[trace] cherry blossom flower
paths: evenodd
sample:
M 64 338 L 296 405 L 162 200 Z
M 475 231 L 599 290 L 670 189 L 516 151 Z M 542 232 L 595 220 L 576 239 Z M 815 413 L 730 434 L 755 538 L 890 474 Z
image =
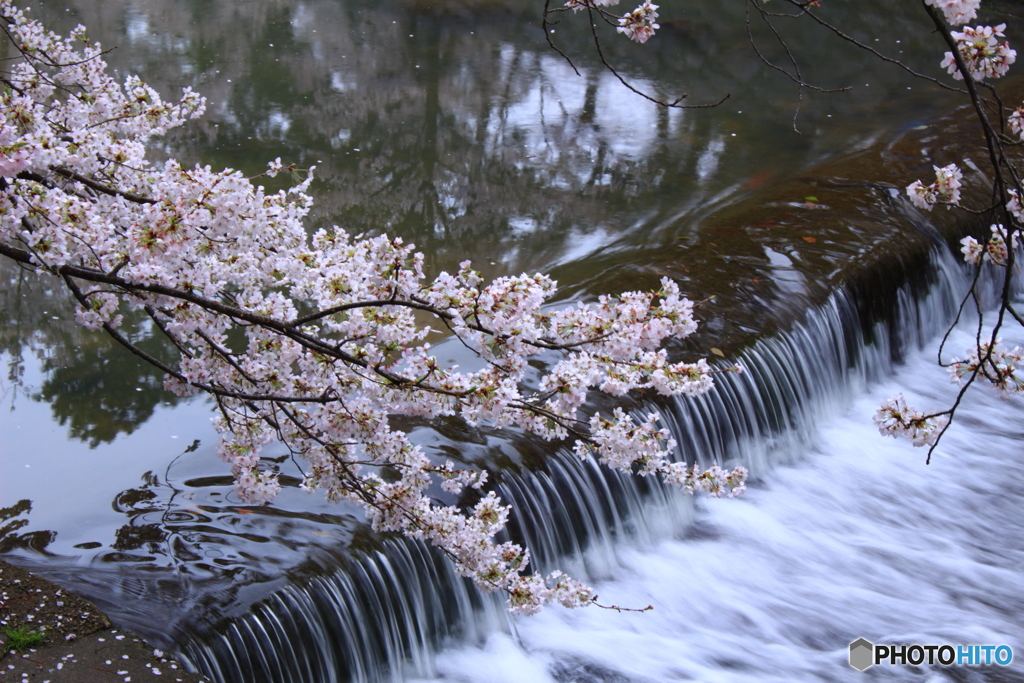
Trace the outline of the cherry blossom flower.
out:
M 944 415 L 927 416 L 914 408 L 908 407 L 902 394 L 898 395 L 887 400 L 876 413 L 873 419 L 881 434 L 910 440 L 916 446 L 933 445 L 948 423 L 948 416 Z
M 961 251 L 964 255 L 964 259 L 967 263 L 976 264 L 983 262 L 990 262 L 996 265 L 1007 265 L 1009 257 L 1006 240 L 1007 236 L 1005 228 L 1002 224 L 994 224 L 990 226 L 991 236 L 985 244 L 981 244 L 974 238 L 970 236 L 961 239 Z M 1018 234 L 1014 232 L 1011 240 L 1012 246 L 1016 250 L 1019 244 Z
M 1019 106 L 1011 113 L 1007 119 L 1008 124 L 1012 134 L 1017 136 L 1022 140 L 1024 140 L 1024 107 Z
M 936 181 L 926 186 L 920 181 L 916 181 L 910 185 L 906 189 L 909 198 L 914 205 L 925 210 L 931 210 L 935 204 L 940 203 L 951 205 L 959 204 L 962 173 L 956 164 L 950 164 L 944 167 L 933 167 L 936 174 Z
M 544 274 L 519 274 L 485 282 L 468 261 L 428 282 L 423 273 L 423 255 L 397 237 L 354 237 L 338 226 L 306 232 L 313 169 L 291 170 L 306 176 L 290 189 L 269 193 L 237 171 L 146 160 L 146 141 L 203 114 L 205 101 L 189 89 L 170 102 L 133 76 L 118 84 L 109 76 L 100 45 L 89 42 L 80 26 L 66 39 L 49 32 L 7 0 L 0 0 L 0 17 L 22 58 L 5 63 L 5 77 L 13 86 L 0 93 L 0 248 L 6 256 L 61 277 L 79 304 L 77 320 L 133 346 L 118 330 L 124 313 L 137 311 L 181 353 L 150 360 L 166 372 L 165 387 L 181 396 L 204 392 L 217 398 L 221 456 L 230 466 L 240 501 L 266 505 L 282 490 L 276 466 L 261 456 L 270 447 L 283 448 L 305 462 L 302 489 L 362 505 L 373 528 L 431 542 L 482 589 L 505 591 L 512 610 L 529 613 L 550 602 L 576 607 L 594 602 L 590 589 L 560 574 L 530 574 L 528 550 L 496 539 L 510 514 L 480 471 L 428 454 L 392 425 L 396 417 L 456 416 L 470 423 L 522 429 L 553 441 L 568 439 L 582 457 L 595 457 L 609 466 L 661 477 L 689 492 L 734 496 L 744 489 L 745 469 L 681 470 L 674 445 L 655 413 L 635 417 L 619 409 L 585 419 L 580 415 L 594 390 L 620 397 L 641 388 L 669 396 L 701 394 L 713 389 L 716 370 L 704 360 L 677 363 L 661 348 L 667 339 L 694 333 L 693 305 L 667 277 L 656 292 L 627 292 L 560 308 L 550 306 L 558 284 Z M 483 369 L 464 371 L 440 362 L 425 339 L 436 329 L 448 329 L 483 360 Z M 641 42 L 657 27 L 655 6 L 645 2 L 620 29 Z M 481 492 L 472 509 L 443 505 L 427 494 L 434 484 L 454 494 L 468 486 Z M 526 382 L 533 360 L 548 364 L 537 382 Z M 278 158 L 268 164 L 268 177 L 286 169 Z
M 988 26 L 979 26 L 975 28 L 965 27 L 962 32 L 952 32 L 951 34 L 957 43 L 959 51 L 972 77 L 977 80 L 988 78 L 997 78 L 1003 76 L 1016 59 L 1016 51 L 1010 48 L 1006 41 L 1000 42 L 998 38 L 1005 38 L 1006 24 L 1000 24 L 994 27 Z M 963 79 L 952 53 L 947 51 L 941 65 L 957 80 Z
M 925 0 L 925 3 L 939 9 L 943 12 L 948 23 L 954 26 L 961 26 L 976 18 L 980 4 L 980 0 Z
M 949 366 L 950 380 L 956 384 L 962 384 L 966 377 L 979 373 L 994 387 L 1001 398 L 1008 399 L 1013 395 L 1024 393 L 1024 351 L 1019 347 L 1008 349 L 1002 345 L 1001 340 L 996 340 L 994 344 L 989 342 L 983 342 L 975 349 L 970 350 L 966 360 L 952 359 Z
M 619 19 L 618 32 L 639 43 L 645 43 L 661 25 L 654 22 L 658 17 L 658 6 L 653 4 L 649 0 L 645 0 L 643 4 Z
M 1007 211 L 1018 220 L 1024 223 L 1024 213 L 1021 206 L 1019 193 L 1013 189 L 1009 189 L 1008 194 L 1010 198 L 1006 204 Z

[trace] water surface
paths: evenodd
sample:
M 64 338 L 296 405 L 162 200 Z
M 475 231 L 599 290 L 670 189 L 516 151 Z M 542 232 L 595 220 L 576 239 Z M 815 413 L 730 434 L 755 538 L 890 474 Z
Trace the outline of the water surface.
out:
M 83 22 L 94 39 L 115 48 L 108 60 L 120 74 L 137 73 L 168 95 L 189 84 L 210 98 L 207 117 L 155 144 L 154 154 L 258 174 L 272 158 L 317 168 L 315 225 L 338 223 L 353 233 L 398 233 L 425 251 L 430 273 L 451 269 L 468 256 L 489 276 L 546 269 L 559 279 L 567 298 L 646 284 L 638 264 L 684 259 L 693 246 L 699 295 L 731 296 L 727 279 L 711 292 L 719 264 L 775 274 L 770 299 L 806 308 L 808 291 L 797 255 L 770 248 L 739 254 L 707 238 L 715 217 L 776 183 L 911 129 L 949 104 L 949 96 L 886 65 L 842 49 L 817 32 L 793 32 L 789 45 L 802 56 L 806 78 L 827 88 L 851 87 L 835 95 L 806 92 L 793 130 L 799 92 L 787 79 L 758 62 L 748 47 L 741 3 L 667 1 L 661 6 L 663 33 L 643 47 L 607 36 L 605 54 L 636 87 L 667 98 L 686 90 L 695 105 L 729 98 L 716 109 L 668 110 L 638 99 L 597 62 L 582 27 L 563 22 L 554 34 L 581 73 L 549 49 L 538 26 L 539 6 L 496 2 L 401 2 L 230 0 L 74 0 L 35 3 L 33 12 L 61 31 Z M 288 582 L 319 574 L 339 545 L 373 546 L 354 511 L 300 494 L 292 483 L 271 508 L 253 509 L 234 500 L 202 399 L 182 402 L 161 391 L 159 374 L 135 362 L 105 339 L 74 326 L 66 297 L 45 281 L 0 263 L 2 385 L 0 522 L 7 520 L 2 550 L 65 577 L 140 624 L 157 614 L 183 624 L 237 611 Z M 937 52 L 915 5 L 864 0 L 830 7 L 849 31 L 930 73 L 937 73 Z M 452 425 L 418 426 L 420 439 L 436 452 L 513 464 L 522 460 L 515 443 Z M 810 211 L 822 202 L 811 189 L 784 199 Z M 850 253 L 820 244 L 825 264 L 846 264 Z M 673 271 L 684 281 L 690 276 L 687 264 Z

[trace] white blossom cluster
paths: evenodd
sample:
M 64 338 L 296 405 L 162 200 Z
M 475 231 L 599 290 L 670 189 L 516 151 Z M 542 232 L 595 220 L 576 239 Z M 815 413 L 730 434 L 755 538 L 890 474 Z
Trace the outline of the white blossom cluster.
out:
M 663 446 L 666 442 L 671 446 L 675 445 L 665 429 L 659 429 L 655 426 L 660 418 L 657 414 L 649 414 L 644 422 L 636 425 L 631 416 L 620 409 L 615 409 L 612 420 L 594 414 L 590 422 L 590 432 L 602 462 L 613 467 L 627 471 L 636 470 L 642 477 L 661 473 L 667 483 L 681 487 L 687 493 L 701 492 L 716 497 L 735 497 L 744 493 L 747 470 L 741 466 L 729 471 L 721 469 L 716 462 L 707 471 L 702 471 L 699 465 L 688 466 L 684 463 L 670 461 Z M 575 452 L 582 458 L 587 458 L 594 446 L 578 442 Z
M 935 7 L 943 12 L 946 20 L 951 26 L 961 26 L 976 18 L 980 4 L 980 0 L 925 0 L 925 4 Z
M 661 26 L 656 22 L 658 6 L 653 4 L 649 0 L 645 0 L 642 4 L 623 16 L 613 15 L 603 10 L 597 10 L 606 16 L 615 18 L 618 24 L 616 31 L 639 43 L 645 43 Z M 606 6 L 612 6 L 618 4 L 619 0 L 566 0 L 565 7 L 571 9 L 575 12 L 582 9 L 596 9 Z
M 965 360 L 953 358 L 949 366 L 950 378 L 953 383 L 961 384 L 965 378 L 978 373 L 991 383 L 1001 398 L 1007 399 L 1016 394 L 1024 393 L 1024 351 L 1019 347 L 1008 349 L 1002 345 L 1001 339 L 993 343 L 984 342 L 972 351 Z
M 948 423 L 948 417 L 944 415 L 927 416 L 918 410 L 908 407 L 902 394 L 898 395 L 887 400 L 876 413 L 873 419 L 880 432 L 885 435 L 909 439 L 916 446 L 932 445 L 936 442 L 939 436 Z
M 736 497 L 745 492 L 745 480 L 747 473 L 746 468 L 738 467 L 731 471 L 720 468 L 716 461 L 710 468 L 702 471 L 699 465 L 687 466 L 683 463 L 672 463 L 667 466 L 670 473 L 665 479 L 670 483 L 682 486 L 687 493 L 702 492 L 714 497 Z
M 929 185 L 925 185 L 919 180 L 915 181 L 906 188 L 909 199 L 916 206 L 925 210 L 930 210 L 938 203 L 944 203 L 950 205 L 957 205 L 960 200 L 960 189 L 962 185 L 962 173 L 956 164 L 950 164 L 944 167 L 933 166 L 937 179 Z
M 981 342 L 973 349 L 968 349 L 966 359 L 952 358 L 947 365 L 952 382 L 961 385 L 969 378 L 980 377 L 988 381 L 1003 399 L 1024 393 L 1024 350 L 1017 348 L 1009 350 L 997 342 Z M 882 434 L 910 439 L 916 446 L 932 446 L 950 420 L 947 414 L 927 415 L 905 404 L 904 398 L 900 395 L 887 401 L 876 414 L 874 420 Z M 983 245 L 970 235 L 961 240 L 961 250 L 967 263 L 975 264 L 990 263 L 1006 267 L 1009 262 L 1008 234 L 1003 224 L 994 224 L 990 226 L 991 236 Z M 1010 198 L 1005 207 L 1014 219 L 1021 220 L 1022 214 L 1018 192 L 1009 189 Z M 1016 230 L 1009 241 L 1013 249 L 1019 253 L 1018 236 Z
M 660 347 L 667 337 L 684 337 L 696 330 L 692 305 L 668 278 L 655 293 L 631 292 L 556 310 L 546 306 L 557 284 L 541 274 L 504 277 L 486 285 L 467 261 L 458 272 L 425 282 L 422 255 L 397 238 L 352 236 L 339 228 L 321 229 L 310 238 L 303 223 L 312 201 L 307 192 L 313 174 L 287 192 L 268 193 L 238 171 L 146 162 L 146 140 L 203 113 L 204 100 L 187 88 L 178 102 L 168 102 L 134 77 L 119 85 L 108 75 L 100 48 L 87 40 L 81 26 L 67 39 L 48 32 L 6 0 L 0 0 L 1 18 L 21 60 L 6 62 L 0 75 L 0 253 L 60 277 L 79 302 L 78 320 L 132 347 L 132 337 L 119 329 L 124 312 L 138 310 L 177 348 L 178 358 L 147 358 L 166 372 L 165 387 L 182 395 L 203 391 L 217 400 L 221 456 L 230 463 L 241 500 L 266 504 L 280 491 L 277 473 L 259 458 L 263 448 L 279 442 L 305 461 L 303 488 L 363 505 L 374 528 L 428 540 L 452 558 L 459 570 L 483 588 L 507 591 L 512 609 L 530 613 L 549 601 L 579 606 L 594 601 L 592 591 L 560 574 L 527 576 L 528 551 L 513 543 L 494 542 L 509 513 L 493 492 L 483 492 L 487 474 L 431 458 L 391 423 L 394 416 L 458 416 L 472 423 L 518 428 L 552 439 L 575 439 L 580 455 L 593 455 L 612 466 L 660 475 L 690 492 L 733 495 L 743 492 L 745 469 L 697 471 L 671 462 L 672 441 L 652 415 L 638 425 L 624 412 L 584 419 L 579 415 L 592 389 L 619 396 L 640 388 L 668 395 L 697 395 L 712 388 L 714 370 L 704 361 L 674 364 Z M 428 317 L 436 328 L 453 333 L 484 360 L 484 368 L 470 372 L 444 366 L 430 351 Z M 563 354 L 531 391 L 524 382 L 532 357 Z M 438 504 L 429 494 L 435 486 L 478 501 L 468 509 Z M 276 159 L 264 175 L 297 170 Z
M 996 265 L 1007 265 L 1009 256 L 1008 251 L 1006 230 L 1002 224 L 994 224 L 990 226 L 991 236 L 987 242 L 983 244 L 979 243 L 975 238 L 968 236 L 961 240 L 961 249 L 966 263 L 977 264 L 983 262 L 990 262 Z M 1018 248 L 1018 236 L 1015 231 L 1010 241 L 1014 250 Z
M 651 37 L 660 26 L 656 23 L 658 6 L 653 4 L 649 0 L 645 0 L 645 2 L 629 13 L 619 19 L 619 25 L 616 30 L 620 33 L 637 42 L 644 43 Z
M 1010 48 L 1008 42 L 998 40 L 1005 37 L 1006 24 L 994 26 L 964 27 L 962 32 L 951 32 L 959 51 L 972 78 L 979 81 L 988 78 L 998 78 L 1004 75 L 1016 60 L 1016 51 Z M 964 80 L 960 71 L 952 52 L 946 52 L 941 64 L 956 80 Z
M 1019 106 L 1007 117 L 1007 122 L 1013 135 L 1016 135 L 1019 139 L 1024 140 L 1024 107 Z

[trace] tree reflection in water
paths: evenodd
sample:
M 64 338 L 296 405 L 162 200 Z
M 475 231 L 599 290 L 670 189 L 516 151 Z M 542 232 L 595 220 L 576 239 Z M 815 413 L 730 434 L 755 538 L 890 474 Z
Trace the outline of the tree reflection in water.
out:
M 19 550 L 29 550 L 43 554 L 49 554 L 45 548 L 56 538 L 56 531 L 32 531 L 20 534 L 16 532 L 30 523 L 27 517 L 21 518 L 31 512 L 32 504 L 29 499 L 23 499 L 8 507 L 0 508 L 0 554 Z
M 6 260 L 0 263 L 0 309 L 7 313 L 7 323 L 0 325 L 0 354 L 7 354 L 7 385 L 3 390 L 4 401 L 13 410 L 20 396 L 49 404 L 55 421 L 68 429 L 68 437 L 86 442 L 92 449 L 101 443 L 110 443 L 121 434 L 131 434 L 152 415 L 157 405 L 176 405 L 181 399 L 163 390 L 161 372 L 127 353 L 102 333 L 89 331 L 74 322 L 74 306 L 65 293 L 53 287 L 48 278 L 32 273 Z M 165 343 L 151 334 L 136 315 L 129 323 L 128 331 L 148 353 L 162 353 Z M 43 375 L 39 386 L 25 386 L 24 363 L 26 354 L 36 357 Z

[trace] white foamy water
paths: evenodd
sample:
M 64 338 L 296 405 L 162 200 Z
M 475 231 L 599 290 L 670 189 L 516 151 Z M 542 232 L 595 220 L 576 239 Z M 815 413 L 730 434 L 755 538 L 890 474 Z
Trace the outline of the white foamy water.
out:
M 1003 401 L 984 386 L 973 389 L 932 462 L 926 467 L 924 451 L 879 435 L 870 418 L 881 401 L 901 390 L 919 408 L 945 406 L 956 393 L 934 361 L 935 342 L 914 354 L 888 380 L 853 395 L 843 409 L 819 423 L 813 445 L 794 455 L 793 463 L 765 473 L 742 500 L 701 500 L 694 526 L 681 538 L 616 547 L 614 578 L 596 584 L 602 603 L 655 609 L 642 615 L 597 609 L 549 609 L 534 617 L 515 619 L 520 643 L 507 634 L 492 634 L 482 646 L 451 649 L 437 656 L 438 680 L 483 682 L 770 681 L 922 680 L 935 681 L 1024 681 L 1024 458 L 1024 400 Z M 873 667 L 861 674 L 847 664 L 849 642 L 862 637 L 876 643 L 1009 644 L 1017 655 L 1010 667 Z M 971 345 L 969 333 L 956 332 L 948 348 L 956 351 Z

